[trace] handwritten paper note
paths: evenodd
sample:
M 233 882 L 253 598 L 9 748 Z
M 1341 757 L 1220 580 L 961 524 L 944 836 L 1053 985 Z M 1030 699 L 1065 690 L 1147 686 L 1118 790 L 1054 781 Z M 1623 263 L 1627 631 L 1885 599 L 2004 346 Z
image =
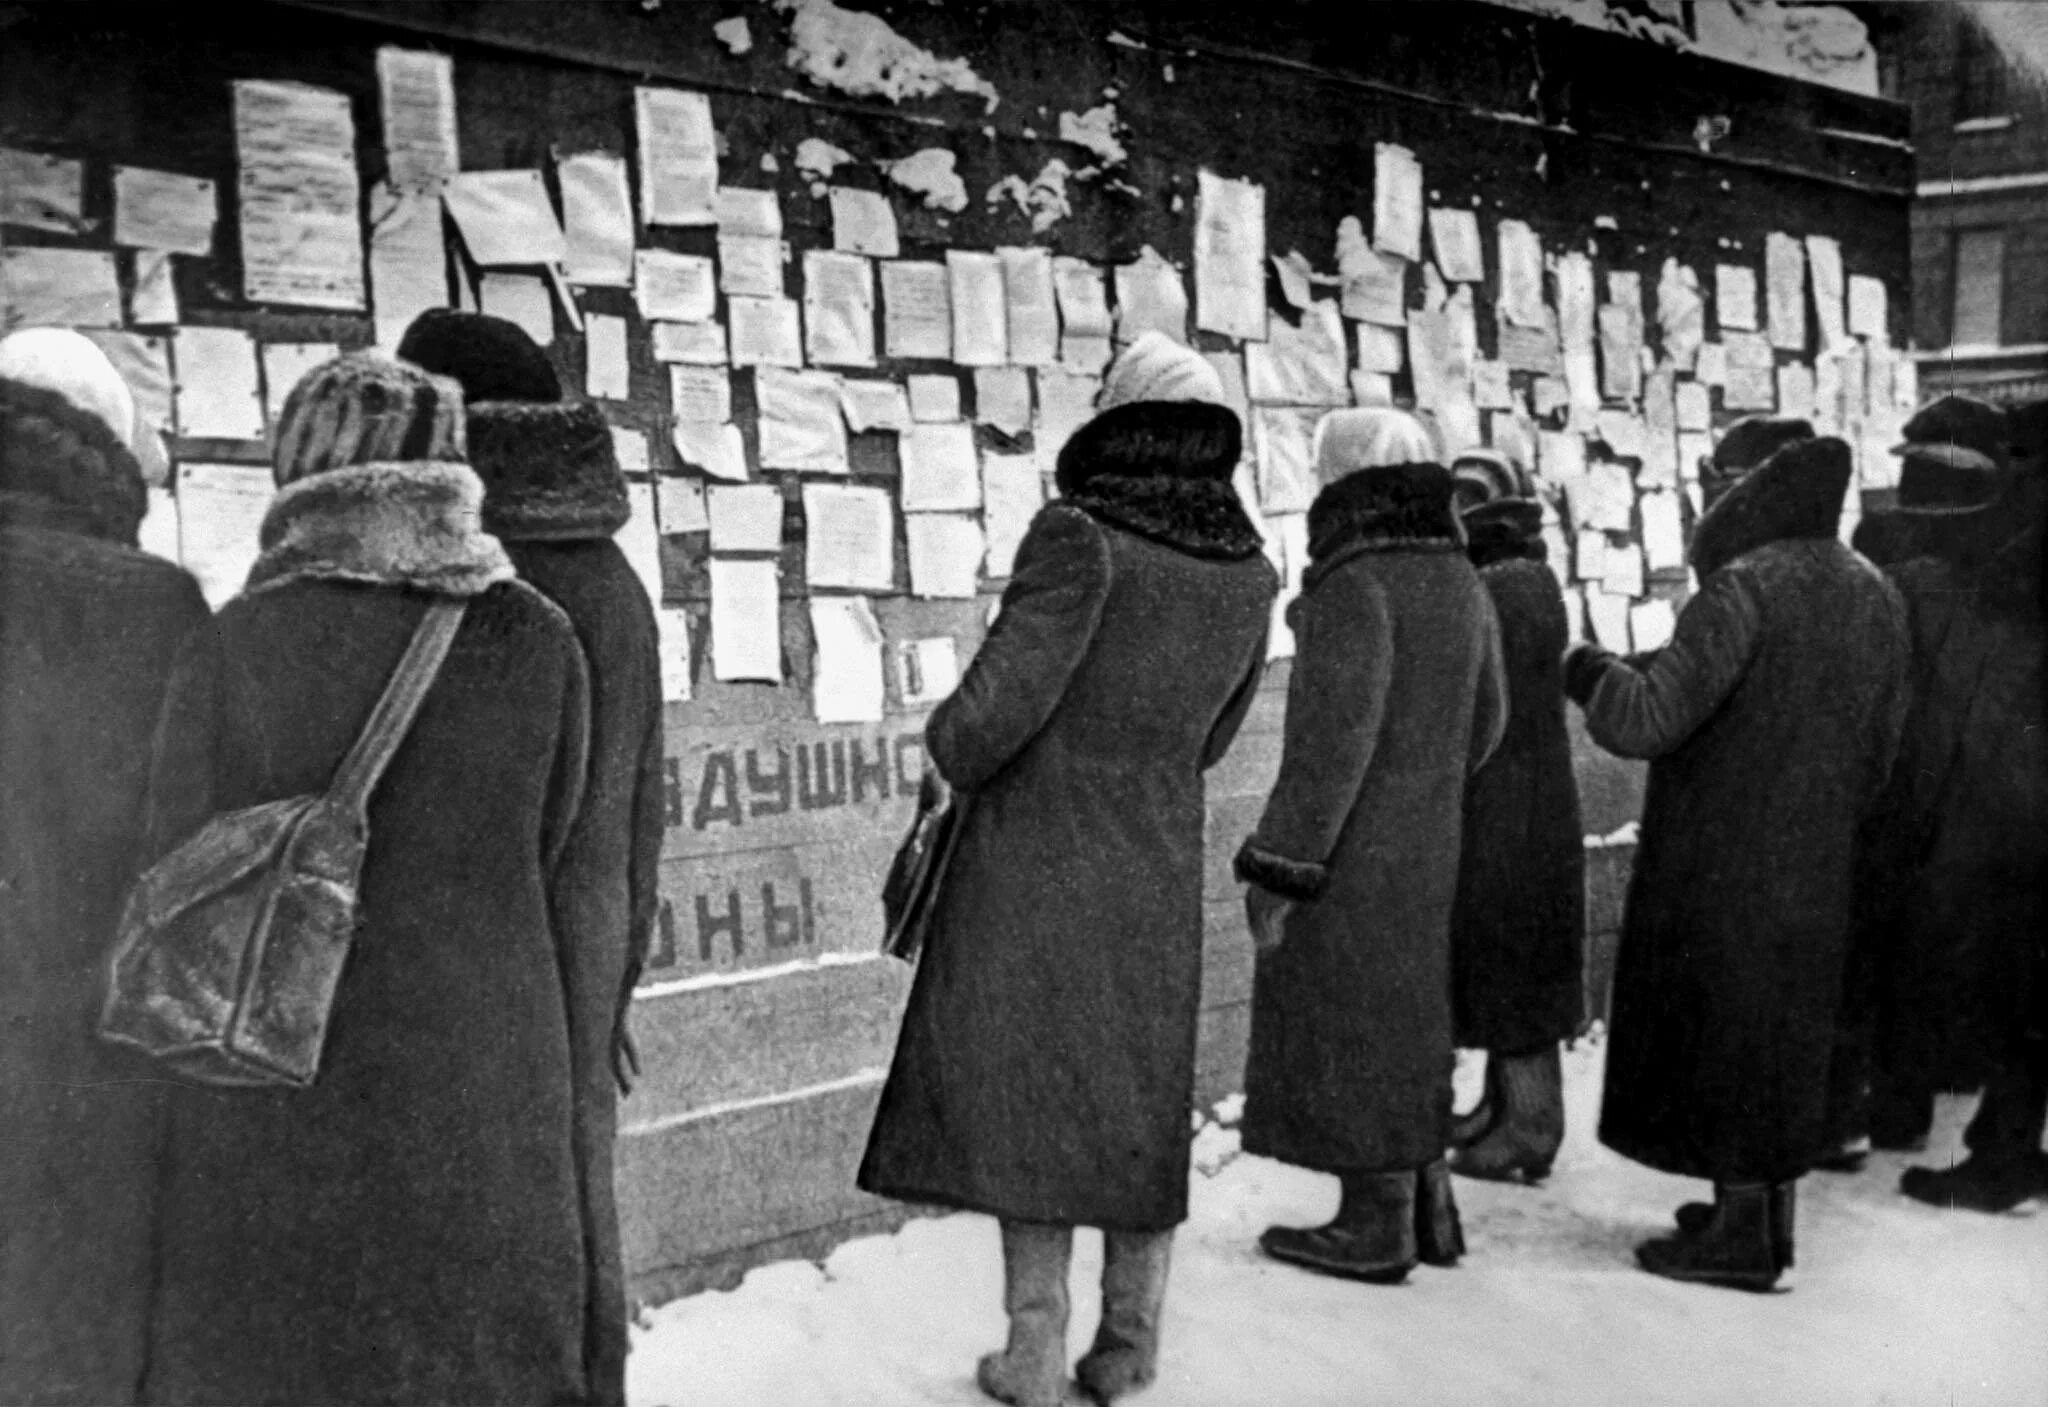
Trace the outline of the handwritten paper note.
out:
M 84 233 L 91 225 L 83 216 L 83 162 L 5 147 L 0 147 L 0 224 L 70 234 Z
M 713 366 L 726 365 L 729 360 L 725 327 L 715 322 L 683 323 L 655 322 L 650 325 L 652 352 L 657 362 Z
M 642 316 L 650 321 L 705 322 L 715 315 L 717 294 L 713 261 L 706 257 L 654 249 L 640 249 L 635 252 L 634 297 Z
M 121 324 L 121 297 L 113 254 L 107 251 L 17 246 L 0 249 L 0 332 L 34 325 L 115 327 Z
M 924 598 L 970 599 L 977 594 L 980 568 L 986 549 L 982 529 L 973 516 L 964 513 L 910 512 L 904 516 L 912 595 Z
M 720 235 L 780 238 L 784 231 L 777 192 L 771 190 L 722 186 L 717 189 L 715 199 L 715 218 Z
M 732 296 L 727 301 L 730 326 L 731 360 L 734 366 L 761 365 L 795 368 L 803 365 L 802 346 L 798 306 L 793 299 Z
M 1539 328 L 1545 325 L 1543 290 L 1543 260 L 1540 240 L 1529 224 L 1516 220 L 1501 220 L 1496 228 L 1497 260 L 1500 272 L 1499 315 L 1503 321 L 1526 328 Z
M 785 291 L 783 272 L 786 251 L 782 239 L 772 236 L 728 235 L 721 233 L 717 240 L 720 292 L 765 297 L 781 297 Z
M 1186 343 L 1187 299 L 1179 270 L 1149 245 L 1142 248 L 1136 262 L 1116 266 L 1114 273 L 1117 304 L 1115 340 L 1128 344 L 1149 331 L 1156 331 L 1175 343 Z
M 204 256 L 211 252 L 217 212 L 216 187 L 211 180 L 167 172 L 117 165 L 114 169 L 115 212 L 113 237 L 118 245 Z
M 1245 340 L 1262 340 L 1266 333 L 1265 278 L 1265 188 L 1252 182 L 1223 178 L 1207 170 L 1198 172 L 1197 222 L 1194 239 L 1197 327 Z
M 715 222 L 718 173 L 716 142 L 708 98 L 702 94 L 667 88 L 637 87 L 635 97 L 643 223 L 650 225 L 707 225 Z
M 899 254 L 897 230 L 893 209 L 887 197 L 873 191 L 834 186 L 829 191 L 834 251 L 892 259 Z
M 1002 579 L 1011 575 L 1016 551 L 1044 501 L 1044 482 L 1033 455 L 990 453 L 982 458 L 982 487 L 986 533 L 986 571 L 991 578 Z
M 633 281 L 635 232 L 625 158 L 597 150 L 561 158 L 556 168 L 562 196 L 565 245 L 564 275 L 571 284 L 626 287 Z
M 359 226 L 360 183 L 355 160 L 355 130 L 347 94 L 292 82 L 237 80 L 232 85 L 238 165 L 239 225 L 245 295 L 251 300 L 358 311 L 365 306 L 362 238 Z
M 1410 261 L 1420 260 L 1423 211 L 1421 166 L 1413 151 L 1405 147 L 1384 142 L 1375 144 L 1374 209 L 1374 246 Z
M 1774 348 L 1798 351 L 1804 350 L 1806 338 L 1805 256 L 1800 242 L 1789 235 L 1773 232 L 1766 237 L 1766 307 L 1769 341 Z
M 895 381 L 840 378 L 839 385 L 841 409 L 850 430 L 856 433 L 880 430 L 899 434 L 910 429 L 911 415 L 905 386 Z
M 883 716 L 885 687 L 883 661 L 884 633 L 866 596 L 812 596 L 808 603 L 816 655 L 813 683 L 814 714 L 820 723 L 879 722 Z
M 805 333 L 809 360 L 816 365 L 866 367 L 875 364 L 873 265 L 863 256 L 832 251 L 806 250 L 803 261 Z
M 972 510 L 980 507 L 980 476 L 971 425 L 957 423 L 914 424 L 901 440 L 902 481 L 901 490 L 902 507 L 907 511 Z
M 951 337 L 954 361 L 964 366 L 992 366 L 1004 364 L 1009 356 L 1003 264 L 996 254 L 950 249 L 945 253 L 950 285 Z
M 893 512 L 887 490 L 865 486 L 806 483 L 802 490 L 806 529 L 806 574 L 810 586 L 869 591 L 890 591 L 894 581 Z
M 460 169 L 452 58 L 445 54 L 383 46 L 376 55 L 387 177 L 395 190 L 432 192 Z
M 1344 327 L 1335 300 L 1317 300 L 1302 312 L 1298 328 L 1274 314 L 1266 342 L 1246 344 L 1249 399 L 1262 404 L 1341 406 L 1349 403 Z
M 961 417 L 960 386 L 955 376 L 943 374 L 912 374 L 908 379 L 908 396 L 911 418 L 916 423 L 941 423 L 958 421 Z
M 1032 407 L 1030 372 L 1022 367 L 975 368 L 975 420 L 1014 437 L 1022 434 L 1031 425 Z
M 893 261 L 880 264 L 884 321 L 884 346 L 891 359 L 951 359 L 952 323 L 949 271 L 945 265 L 934 262 Z
M 722 682 L 759 681 L 779 683 L 782 679 L 777 566 L 774 560 L 713 558 L 709 564 L 713 675 Z
M 781 551 L 784 504 L 781 490 L 773 485 L 751 484 L 738 485 L 714 484 L 705 489 L 705 506 L 710 536 L 709 545 L 713 553 L 775 553 Z
M 1059 360 L 1060 331 L 1050 250 L 1033 247 L 997 249 L 1003 272 L 1009 361 L 1016 367 L 1048 366 Z
M 762 365 L 755 372 L 756 399 L 759 410 L 759 450 L 762 467 L 817 473 L 847 474 L 848 470 L 845 425 L 839 409 L 838 380 L 827 372 L 789 371 Z
M 177 487 L 179 560 L 197 581 L 209 606 L 218 609 L 240 591 L 259 552 L 259 528 L 276 491 L 268 468 L 188 462 L 179 465 Z
M 669 368 L 671 414 L 679 421 L 721 423 L 732 419 L 732 409 L 730 376 L 724 368 L 672 364 Z
M 236 328 L 185 327 L 178 330 L 175 348 L 178 423 L 185 437 L 257 440 L 265 435 L 257 349 L 251 335 Z

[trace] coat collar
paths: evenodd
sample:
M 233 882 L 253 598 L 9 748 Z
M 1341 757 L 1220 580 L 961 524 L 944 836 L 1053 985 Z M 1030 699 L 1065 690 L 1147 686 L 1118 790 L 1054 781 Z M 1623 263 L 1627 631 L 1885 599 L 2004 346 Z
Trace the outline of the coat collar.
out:
M 483 486 L 468 466 L 443 460 L 362 465 L 311 476 L 287 486 L 275 497 L 260 529 L 261 552 L 247 579 L 250 593 L 301 580 L 335 580 L 404 587 L 450 596 L 468 597 L 515 576 L 513 566 L 497 539 L 482 530 L 479 513 Z
M 1061 500 L 1104 522 L 1195 557 L 1219 560 L 1238 560 L 1261 554 L 1264 541 L 1246 513 L 1233 487 L 1226 481 L 1162 476 L 1134 477 L 1099 473 Z
M 467 434 L 469 464 L 484 483 L 483 528 L 503 540 L 573 540 L 610 538 L 629 520 L 629 502 L 608 422 L 595 404 L 483 401 L 468 407 Z
M 1310 572 L 1318 578 L 1342 561 L 1365 552 L 1462 552 L 1467 542 L 1453 505 L 1453 479 L 1441 465 L 1417 462 L 1355 471 L 1322 488 L 1308 511 Z

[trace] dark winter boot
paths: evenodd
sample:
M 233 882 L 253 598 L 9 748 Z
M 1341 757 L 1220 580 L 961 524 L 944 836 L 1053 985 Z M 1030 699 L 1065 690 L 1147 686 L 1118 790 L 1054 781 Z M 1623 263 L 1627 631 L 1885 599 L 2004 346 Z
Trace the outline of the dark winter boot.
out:
M 1521 1056 L 1492 1056 L 1489 1063 L 1500 1068 L 1501 1111 L 1498 1120 L 1482 1138 L 1457 1152 L 1453 1165 L 1460 1175 L 1487 1180 L 1535 1182 L 1547 1177 L 1564 1137 L 1564 1116 L 1560 1049 L 1553 1045 L 1541 1051 Z
M 1496 1120 L 1501 1101 L 1498 1085 L 1501 1058 L 1490 1051 L 1487 1056 L 1481 1097 L 1471 1110 L 1462 1115 L 1454 1115 L 1449 1128 L 1448 1147 L 1460 1149 L 1480 1139 L 1492 1128 Z
M 1105 1260 L 1102 1281 L 1103 1305 L 1101 1321 L 1091 1349 L 1077 1365 L 1076 1375 L 1084 1391 L 1101 1407 L 1107 1407 L 1120 1397 L 1149 1385 L 1156 1375 L 1160 1318 L 1169 1268 L 1172 1232 L 1134 1233 L 1105 1230 Z
M 1069 1312 L 1068 1277 L 1071 1255 L 1072 1227 L 1004 1220 L 1001 1224 L 1004 1265 L 1004 1307 L 1010 1321 L 1006 1350 L 985 1355 L 978 1364 L 977 1383 L 987 1395 L 1016 1407 L 1058 1407 L 1066 1395 L 1065 1341 Z
M 1422 1263 L 1441 1268 L 1454 1267 L 1467 1249 L 1447 1161 L 1439 1159 L 1417 1173 L 1416 1234 L 1418 1257 Z
M 1796 1219 L 1796 1181 L 1776 1183 L 1771 1186 L 1771 1210 L 1773 1242 L 1781 1270 L 1792 1268 L 1795 1262 L 1794 1224 Z M 1681 1205 L 1674 1216 L 1678 1229 L 1682 1236 L 1699 1236 L 1711 1225 L 1717 1210 L 1717 1202 L 1696 1202 Z
M 1261 1236 L 1260 1247 L 1272 1257 L 1325 1273 L 1380 1284 L 1399 1284 L 1419 1260 L 1415 1223 L 1418 1174 L 1413 1169 L 1387 1173 L 1351 1173 L 1342 1175 L 1342 1200 L 1337 1217 L 1327 1226 L 1312 1228 L 1271 1227 Z
M 2048 1195 L 2048 1156 L 2041 1151 L 2044 1123 L 2048 1123 L 2048 1052 L 2029 1042 L 1988 1077 L 1980 1104 L 1965 1132 L 1964 1142 L 1970 1152 L 1963 1162 L 1945 1170 L 1921 1167 L 1907 1169 L 1901 1178 L 1901 1191 L 1911 1198 L 1937 1206 L 1995 1213 L 2007 1212 L 2032 1197 Z
M 1637 1248 L 1638 1261 L 1646 1271 L 1666 1278 L 1760 1292 L 1772 1290 L 1781 1272 L 1772 1212 L 1772 1187 L 1767 1183 L 1716 1185 L 1716 1211 L 1700 1233 L 1652 1240 Z M 1789 1221 L 1784 1231 L 1789 1242 Z

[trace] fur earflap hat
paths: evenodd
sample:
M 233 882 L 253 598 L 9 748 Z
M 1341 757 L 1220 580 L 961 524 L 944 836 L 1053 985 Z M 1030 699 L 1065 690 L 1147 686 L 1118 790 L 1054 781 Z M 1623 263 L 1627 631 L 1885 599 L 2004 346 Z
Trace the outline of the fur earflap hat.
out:
M 401 358 L 462 383 L 468 402 L 469 461 L 485 485 L 484 526 L 504 540 L 573 540 L 611 537 L 628 520 L 630 508 L 608 421 L 592 402 L 564 402 L 559 381 L 543 350 L 516 324 L 483 314 L 438 309 L 425 312 L 409 328 L 398 349 Z
M 1835 436 L 1789 442 L 1742 478 L 1709 507 L 1696 524 L 1690 554 L 1693 567 L 1702 578 L 1743 554 L 1775 541 L 1795 539 L 1825 539 L 1837 536 L 1844 501 L 1854 470 L 1849 444 Z

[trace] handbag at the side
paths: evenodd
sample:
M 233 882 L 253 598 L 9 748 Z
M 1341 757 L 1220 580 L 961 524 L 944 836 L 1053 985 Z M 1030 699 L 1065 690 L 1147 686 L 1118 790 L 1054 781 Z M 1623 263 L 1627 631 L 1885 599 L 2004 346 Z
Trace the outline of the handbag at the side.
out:
M 464 616 L 464 602 L 431 604 L 357 739 L 324 791 L 219 814 L 145 872 L 130 891 L 118 930 L 99 1028 L 102 1039 L 142 1051 L 193 1082 L 216 1086 L 304 1088 L 317 1078 L 335 995 L 358 925 L 359 879 L 368 842 L 368 799 L 410 728 Z
M 921 953 L 936 907 L 941 885 L 966 816 L 967 797 L 953 791 L 935 771 L 928 769 L 921 783 L 914 819 L 892 862 L 882 890 L 885 921 L 884 953 L 914 965 Z

